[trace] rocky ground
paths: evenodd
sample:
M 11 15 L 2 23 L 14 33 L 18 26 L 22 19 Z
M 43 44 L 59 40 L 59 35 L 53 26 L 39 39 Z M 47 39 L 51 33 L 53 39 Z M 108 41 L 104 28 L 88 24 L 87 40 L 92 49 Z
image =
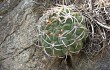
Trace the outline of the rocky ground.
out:
M 65 62 L 63 62 L 60 64 L 52 58 L 47 57 L 38 46 L 34 45 L 36 44 L 37 36 L 38 35 L 37 32 L 36 27 L 38 19 L 42 16 L 43 11 L 44 11 L 54 3 L 54 1 L 50 0 L 45 0 L 47 1 L 41 0 L 2 0 L 4 1 L 0 1 L 0 70 L 70 70 L 70 68 L 68 68 Z M 81 53 L 77 55 L 73 55 L 72 61 L 73 65 L 73 69 L 72 67 L 71 70 L 110 70 L 110 48 L 108 45 L 103 51 L 98 54 L 100 55 L 95 56 L 92 58 L 87 57 L 84 53 Z

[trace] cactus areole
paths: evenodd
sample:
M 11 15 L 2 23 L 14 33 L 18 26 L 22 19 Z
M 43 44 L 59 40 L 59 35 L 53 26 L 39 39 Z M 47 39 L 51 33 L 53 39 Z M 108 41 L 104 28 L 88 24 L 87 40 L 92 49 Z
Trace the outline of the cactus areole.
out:
M 39 32 L 39 36 L 41 44 L 43 47 L 44 52 L 48 55 L 54 57 L 62 57 L 66 55 L 70 55 L 68 54 L 73 53 L 79 52 L 82 48 L 83 46 L 83 42 L 87 37 L 87 30 L 85 26 L 84 25 L 83 19 L 82 15 L 78 12 L 74 12 L 69 6 L 65 6 L 61 7 L 57 7 L 50 10 L 52 10 L 52 14 L 47 13 L 50 15 L 45 19 L 45 23 L 39 25 L 41 26 L 38 28 Z

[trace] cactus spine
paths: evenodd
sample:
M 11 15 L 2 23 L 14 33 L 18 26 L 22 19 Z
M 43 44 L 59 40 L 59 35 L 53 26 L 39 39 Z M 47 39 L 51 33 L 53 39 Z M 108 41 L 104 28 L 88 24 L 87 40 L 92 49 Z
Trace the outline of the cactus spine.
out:
M 53 13 L 48 16 L 48 18 L 46 18 L 45 23 L 40 25 L 40 28 L 38 28 L 39 30 L 40 36 L 39 36 L 41 44 L 43 47 L 45 53 L 50 56 L 61 57 L 62 57 L 69 54 L 70 53 L 74 53 L 78 52 L 82 49 L 83 45 L 83 41 L 87 38 L 87 29 L 84 25 L 83 19 L 82 15 L 78 12 L 74 12 L 71 7 L 67 6 L 62 6 L 64 7 L 60 6 L 62 7 L 57 7 L 50 10 L 53 10 Z

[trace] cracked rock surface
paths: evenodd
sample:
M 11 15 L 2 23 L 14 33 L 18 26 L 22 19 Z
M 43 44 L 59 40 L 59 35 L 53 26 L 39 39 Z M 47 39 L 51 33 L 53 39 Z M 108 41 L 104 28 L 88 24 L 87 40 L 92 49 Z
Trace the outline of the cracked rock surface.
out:
M 50 6 L 48 5 L 54 1 L 50 0 L 46 0 L 46 2 L 44 2 L 44 0 L 8 0 L 3 0 L 3 2 L 0 2 L 0 70 L 69 70 L 67 69 L 72 70 L 110 70 L 110 48 L 108 47 L 107 46 L 106 52 L 101 53 L 100 55 L 95 57 L 91 59 L 90 59 L 83 54 L 75 55 L 73 55 L 72 63 L 74 68 L 70 69 L 67 66 L 65 62 L 62 62 L 59 66 L 58 61 L 55 61 L 55 59 L 50 58 L 45 55 L 40 48 L 33 43 L 37 40 L 37 32 L 36 27 L 38 19 L 41 17 L 43 11 L 48 7 Z
M 35 55 L 35 51 L 37 54 L 38 50 L 36 51 L 36 47 L 37 46 L 33 45 L 34 40 L 38 39 L 37 38 L 36 25 L 36 21 L 38 20 L 39 16 L 36 14 L 32 12 L 32 10 L 34 3 L 31 2 L 31 0 L 24 0 L 19 2 L 19 3 L 15 1 L 19 1 L 17 0 L 10 0 L 9 7 L 12 7 L 13 1 L 16 5 L 17 6 L 12 9 L 12 10 L 9 8 L 7 8 L 8 12 L 3 13 L 2 14 L 1 16 L 3 16 L 2 20 L 0 22 L 0 70 L 31 70 L 35 69 L 39 70 L 41 64 L 39 64 L 41 62 L 36 62 L 38 59 L 36 54 L 36 57 L 32 57 Z M 31 57 L 35 58 L 32 60 L 31 60 L 32 58 Z M 37 67 L 36 64 L 38 64 L 38 65 Z M 3 6 L 1 7 L 4 8 Z M 4 10 L 6 9 L 2 9 Z

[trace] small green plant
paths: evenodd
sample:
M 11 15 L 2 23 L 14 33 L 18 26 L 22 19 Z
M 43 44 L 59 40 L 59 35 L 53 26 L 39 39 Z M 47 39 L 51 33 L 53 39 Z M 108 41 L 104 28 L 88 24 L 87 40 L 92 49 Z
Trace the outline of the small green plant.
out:
M 88 34 L 87 35 L 87 30 L 84 24 L 83 20 L 83 16 L 78 12 L 74 12 L 71 7 L 67 6 L 60 6 L 62 7 L 57 7 L 50 10 L 53 10 L 53 13 L 48 16 L 48 18 L 46 18 L 45 23 L 40 25 L 39 29 L 38 27 L 39 31 L 39 36 L 41 44 L 43 47 L 45 53 L 50 56 L 60 57 L 64 57 L 65 55 L 69 55 L 70 53 L 74 53 L 78 52 L 82 49 L 83 45 L 83 41 L 86 39 Z

